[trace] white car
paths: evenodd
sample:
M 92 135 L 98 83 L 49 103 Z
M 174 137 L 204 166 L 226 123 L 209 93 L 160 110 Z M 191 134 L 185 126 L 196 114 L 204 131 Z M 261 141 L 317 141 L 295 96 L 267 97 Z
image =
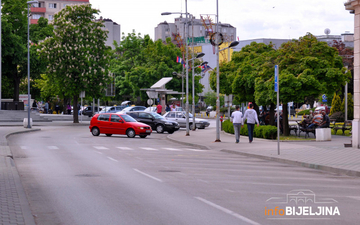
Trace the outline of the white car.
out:
M 186 112 L 184 111 L 170 111 L 163 115 L 167 120 L 175 121 L 179 123 L 180 127 L 186 127 Z M 206 129 L 204 128 L 207 127 L 211 124 L 208 121 L 208 120 L 196 118 L 195 119 L 196 128 L 202 129 Z M 190 112 L 189 114 L 189 124 L 191 130 L 192 128 L 193 116 Z

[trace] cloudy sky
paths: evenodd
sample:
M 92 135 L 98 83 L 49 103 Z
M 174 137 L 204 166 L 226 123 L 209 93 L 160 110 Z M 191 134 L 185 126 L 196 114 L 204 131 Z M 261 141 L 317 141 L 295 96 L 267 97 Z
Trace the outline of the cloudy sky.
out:
M 219 4 L 219 21 L 223 23 L 228 23 L 237 28 L 237 36 L 242 40 L 260 38 L 278 38 L 282 39 L 297 38 L 304 35 L 309 32 L 315 35 L 323 35 L 326 28 L 330 29 L 332 35 L 338 35 L 347 31 L 354 32 L 354 15 L 345 10 L 344 2 L 348 0 L 232 0 L 218 0 Z M 154 29 L 161 21 L 174 22 L 174 18 L 180 15 L 161 16 L 161 12 L 185 12 L 185 0 L 89 0 L 93 7 L 101 10 L 101 16 L 108 18 L 121 25 L 121 32 L 129 33 L 134 29 L 137 33 L 148 34 L 154 39 Z M 216 14 L 216 0 L 187 0 L 188 12 L 192 14 L 197 18 L 205 14 Z

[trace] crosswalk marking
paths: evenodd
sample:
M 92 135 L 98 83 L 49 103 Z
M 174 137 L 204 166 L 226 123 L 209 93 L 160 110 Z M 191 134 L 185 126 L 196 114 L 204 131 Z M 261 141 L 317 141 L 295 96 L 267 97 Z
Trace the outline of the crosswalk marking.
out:
M 101 146 L 93 146 L 94 148 L 100 150 L 104 150 L 108 149 L 108 148 Z
M 203 152 L 208 150 L 193 149 L 185 149 L 190 151 Z
M 356 199 L 354 200 L 359 200 L 360 202 L 360 196 L 346 196 L 349 198 Z
M 148 147 L 140 147 L 141 149 L 146 150 L 154 151 L 158 151 L 158 149 L 156 149 Z
M 126 147 L 117 147 L 118 149 L 125 150 L 134 150 L 132 148 Z
M 57 146 L 48 146 L 47 145 L 48 149 L 54 150 L 59 149 Z
M 182 151 L 182 150 L 174 148 L 161 148 L 163 149 L 171 151 Z
M 28 147 L 26 146 L 20 146 L 20 148 L 24 150 L 28 149 Z

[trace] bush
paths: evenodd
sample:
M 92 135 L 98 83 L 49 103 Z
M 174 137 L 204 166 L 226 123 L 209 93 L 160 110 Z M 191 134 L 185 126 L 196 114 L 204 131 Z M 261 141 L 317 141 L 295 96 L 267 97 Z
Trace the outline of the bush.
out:
M 297 113 L 299 115 L 309 115 L 310 114 L 310 110 L 314 111 L 316 109 L 314 108 L 310 108 L 312 109 L 303 110 Z
M 330 116 L 330 119 L 335 119 L 337 123 L 338 122 L 344 122 L 345 117 L 345 113 L 340 111 L 338 112 L 331 113 L 333 114 Z
M 277 136 L 277 129 L 275 126 L 267 125 L 263 125 L 261 126 L 255 126 L 254 131 L 254 137 L 259 138 L 271 139 L 275 139 Z M 227 120 L 222 123 L 223 130 L 228 133 L 234 134 L 234 130 L 233 125 L 229 120 Z M 240 128 L 240 134 L 244 136 L 248 136 L 248 133 L 247 124 L 246 124 Z

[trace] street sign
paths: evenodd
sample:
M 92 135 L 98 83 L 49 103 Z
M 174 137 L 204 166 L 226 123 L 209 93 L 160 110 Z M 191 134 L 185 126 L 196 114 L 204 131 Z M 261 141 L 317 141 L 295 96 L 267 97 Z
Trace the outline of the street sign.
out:
M 279 73 L 278 69 L 278 65 L 275 65 L 275 87 L 274 88 L 275 92 L 278 92 L 278 71 Z
M 152 99 L 148 99 L 147 102 L 148 105 L 152 105 L 153 104 L 153 100 Z
M 325 102 L 323 103 L 327 102 L 327 98 L 325 94 L 323 94 L 322 97 L 322 102 Z
M 79 98 L 80 97 L 81 98 L 85 98 L 85 91 L 81 91 L 80 94 Z

